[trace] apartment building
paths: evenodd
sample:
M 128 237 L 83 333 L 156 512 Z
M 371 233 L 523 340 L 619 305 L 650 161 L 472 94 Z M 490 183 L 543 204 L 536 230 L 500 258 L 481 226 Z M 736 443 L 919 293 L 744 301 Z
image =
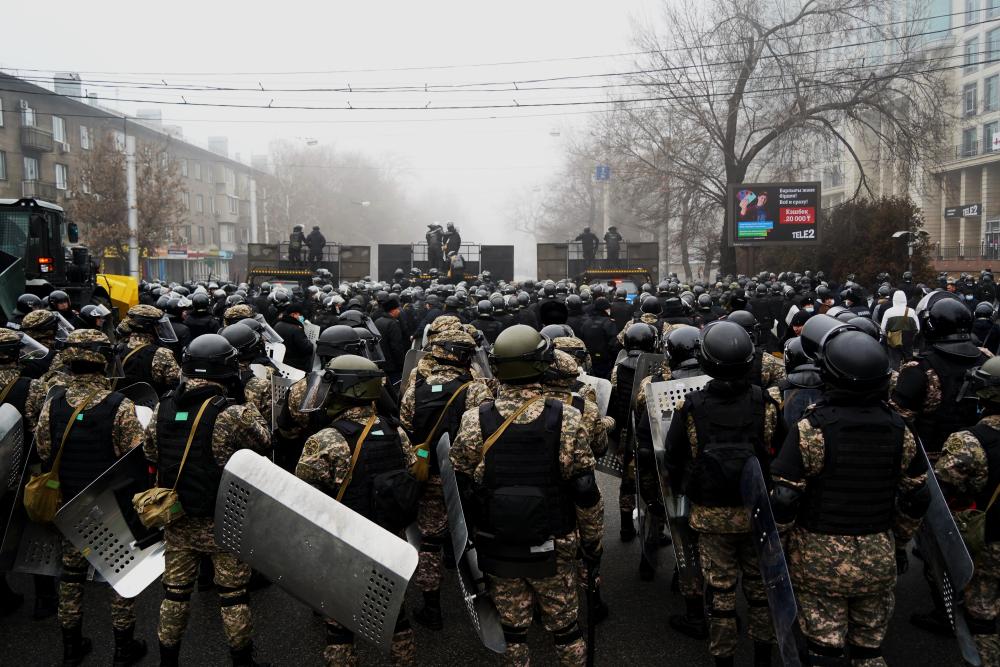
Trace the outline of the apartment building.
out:
M 134 118 L 101 106 L 95 98 L 84 96 L 80 78 L 73 73 L 57 74 L 52 89 L 0 72 L 0 198 L 35 197 L 64 205 L 73 194 L 70 187 L 82 156 L 103 133 L 112 132 L 118 145 L 124 146 L 126 136 L 134 136 L 137 142 L 158 142 L 166 145 L 171 160 L 176 160 L 185 187 L 180 195 L 187 214 L 178 236 L 172 244 L 155 250 L 142 257 L 141 270 L 145 278 L 176 280 L 218 278 L 239 280 L 246 269 L 246 245 L 256 236 L 250 225 L 256 218 L 257 193 L 265 197 L 271 176 L 229 157 L 226 138 L 212 138 L 208 150 L 184 140 L 180 128 L 163 124 L 158 112 L 140 112 Z M 124 272 L 123 261 L 105 257 L 105 271 Z M 86 243 L 86 228 L 80 230 Z

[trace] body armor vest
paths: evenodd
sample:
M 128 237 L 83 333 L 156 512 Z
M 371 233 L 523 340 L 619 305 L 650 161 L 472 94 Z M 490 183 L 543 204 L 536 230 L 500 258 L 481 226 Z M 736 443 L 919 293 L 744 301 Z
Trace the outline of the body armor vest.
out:
M 194 517 L 214 517 L 217 494 L 223 469 L 214 457 L 212 443 L 217 417 L 226 407 L 227 401 L 214 387 L 209 391 L 195 389 L 185 393 L 180 404 L 172 391 L 159 403 L 156 427 L 158 453 L 159 485 L 170 487 L 176 482 L 180 501 L 186 515 Z M 201 404 L 214 394 L 214 399 L 206 408 L 198 425 L 184 468 L 180 470 L 180 466 L 186 444 Z
M 759 387 L 763 386 L 763 355 L 766 353 L 762 347 L 756 347 L 750 375 L 751 384 Z
M 462 376 L 443 384 L 434 385 L 428 384 L 423 376 L 418 376 L 414 384 L 415 392 L 413 423 L 413 445 L 421 444 L 431 436 L 431 430 L 437 422 L 445 406 L 461 385 L 471 380 L 471 376 Z M 452 402 L 447 415 L 444 415 L 438 428 L 435 440 L 430 443 L 429 458 L 430 467 L 432 474 L 438 474 L 440 470 L 437 454 L 437 440 L 443 433 L 448 433 L 453 443 L 458 432 L 465 406 L 468 386 Z
M 963 361 L 942 355 L 935 349 L 919 357 L 919 367 L 925 374 L 928 368 L 933 369 L 939 380 L 941 391 L 941 399 L 938 408 L 929 413 L 918 413 L 914 424 L 927 452 L 940 452 L 946 439 L 953 433 L 970 428 L 977 423 L 976 402 L 971 400 L 958 401 L 966 371 L 980 363 L 979 359 L 968 359 Z
M 822 395 L 822 382 L 817 371 L 807 371 L 791 372 L 787 377 L 778 383 L 778 388 L 782 392 L 783 414 L 784 422 L 789 429 L 793 428 L 802 418 L 808 406 L 818 402 Z
M 988 465 L 988 476 L 987 483 L 975 498 L 976 505 L 979 510 L 985 511 L 995 490 L 1000 483 L 1000 431 L 981 423 L 969 429 L 976 437 L 985 451 Z M 988 510 L 985 527 L 985 539 L 987 543 L 1000 541 L 1000 499 Z
M 631 408 L 632 392 L 636 368 L 640 352 L 629 352 L 627 357 L 617 364 L 616 383 L 613 388 L 614 410 L 614 417 L 616 421 L 615 430 L 620 433 L 625 430 Z
M 823 470 L 818 477 L 811 479 L 804 498 L 798 524 L 813 532 L 840 535 L 866 535 L 884 532 L 892 527 L 903 449 L 905 426 L 901 417 L 883 405 L 856 405 L 844 406 L 820 404 L 808 418 L 813 426 L 822 430 L 825 449 Z
M 124 376 L 118 383 L 118 387 L 126 387 L 139 382 L 147 383 L 156 389 L 159 394 L 162 389 L 153 379 L 152 364 L 157 349 L 156 345 L 148 344 L 131 354 L 123 365 Z
M 376 477 L 383 474 L 404 470 L 406 466 L 401 440 L 396 429 L 390 426 L 380 415 L 363 443 L 348 486 L 341 501 L 347 507 L 373 521 L 377 521 L 374 503 L 374 482 Z M 331 423 L 330 427 L 336 429 L 347 441 L 353 454 L 365 425 L 349 420 L 338 420 Z
M 4 403 L 8 404 L 16 408 L 21 415 L 24 416 L 26 402 L 30 388 L 31 378 L 25 377 L 18 377 L 7 394 Z
M 59 477 L 64 501 L 68 501 L 94 481 L 117 461 L 113 443 L 113 428 L 117 411 L 124 397 L 116 392 L 112 392 L 99 403 L 81 412 L 69 433 L 64 446 L 59 473 Z M 50 404 L 50 438 L 54 457 L 60 445 L 64 431 L 74 410 L 66 399 L 66 387 L 58 387 L 53 394 Z

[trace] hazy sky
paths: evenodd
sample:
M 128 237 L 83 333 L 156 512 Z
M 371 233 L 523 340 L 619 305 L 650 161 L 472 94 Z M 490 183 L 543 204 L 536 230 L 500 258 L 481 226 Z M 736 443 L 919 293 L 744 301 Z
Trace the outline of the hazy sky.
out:
M 612 54 L 634 51 L 632 25 L 657 17 L 661 0 L 510 0 L 500 3 L 430 0 L 419 2 L 194 2 L 183 0 L 167 3 L 50 1 L 42 7 L 27 3 L 7 3 L 4 24 L 31 28 L 5 31 L 0 67 L 27 76 L 48 77 L 53 70 L 82 71 L 86 88 L 127 113 L 156 105 L 126 99 L 283 106 L 293 105 L 339 107 L 335 110 L 244 109 L 162 105 L 164 122 L 182 125 L 186 137 L 202 142 L 210 135 L 228 135 L 231 153 L 263 153 L 273 138 L 314 139 L 348 149 L 361 149 L 380 159 L 391 158 L 408 167 L 406 182 L 414 200 L 427 190 L 450 190 L 460 197 L 466 218 L 457 220 L 467 239 L 494 243 L 514 241 L 502 215 L 513 192 L 545 182 L 559 166 L 561 144 L 570 128 L 584 124 L 591 106 L 445 111 L 433 107 L 594 100 L 623 94 L 615 89 L 524 91 L 525 86 L 593 86 L 604 81 L 592 78 L 519 85 L 520 91 L 482 89 L 510 88 L 513 81 L 623 71 L 633 64 L 632 56 L 470 67 L 463 65 Z M 426 85 L 483 84 L 445 92 L 403 91 L 359 92 L 363 87 L 422 87 Z M 163 86 L 250 88 L 255 91 L 154 90 Z M 404 111 L 343 110 L 350 106 L 412 106 L 420 109 Z M 274 89 L 347 88 L 354 93 L 279 91 Z M 420 240 L 425 227 L 415 225 L 414 240 Z

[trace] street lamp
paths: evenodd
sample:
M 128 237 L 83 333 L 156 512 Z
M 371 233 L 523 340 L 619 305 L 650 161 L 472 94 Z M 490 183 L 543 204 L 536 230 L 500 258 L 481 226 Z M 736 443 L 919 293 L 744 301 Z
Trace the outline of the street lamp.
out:
M 921 237 L 930 236 L 927 232 L 922 230 L 915 232 L 913 232 L 906 230 L 897 231 L 892 234 L 893 239 L 908 237 L 907 245 L 908 255 L 908 271 L 912 272 L 912 259 L 914 247 L 918 244 Z

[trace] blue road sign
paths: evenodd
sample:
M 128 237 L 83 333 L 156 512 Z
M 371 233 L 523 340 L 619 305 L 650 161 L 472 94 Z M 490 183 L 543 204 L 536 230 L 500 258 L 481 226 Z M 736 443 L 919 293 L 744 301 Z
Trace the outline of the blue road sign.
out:
M 595 169 L 595 177 L 594 177 L 596 181 L 610 181 L 611 170 L 610 166 L 606 165 L 598 165 Z

